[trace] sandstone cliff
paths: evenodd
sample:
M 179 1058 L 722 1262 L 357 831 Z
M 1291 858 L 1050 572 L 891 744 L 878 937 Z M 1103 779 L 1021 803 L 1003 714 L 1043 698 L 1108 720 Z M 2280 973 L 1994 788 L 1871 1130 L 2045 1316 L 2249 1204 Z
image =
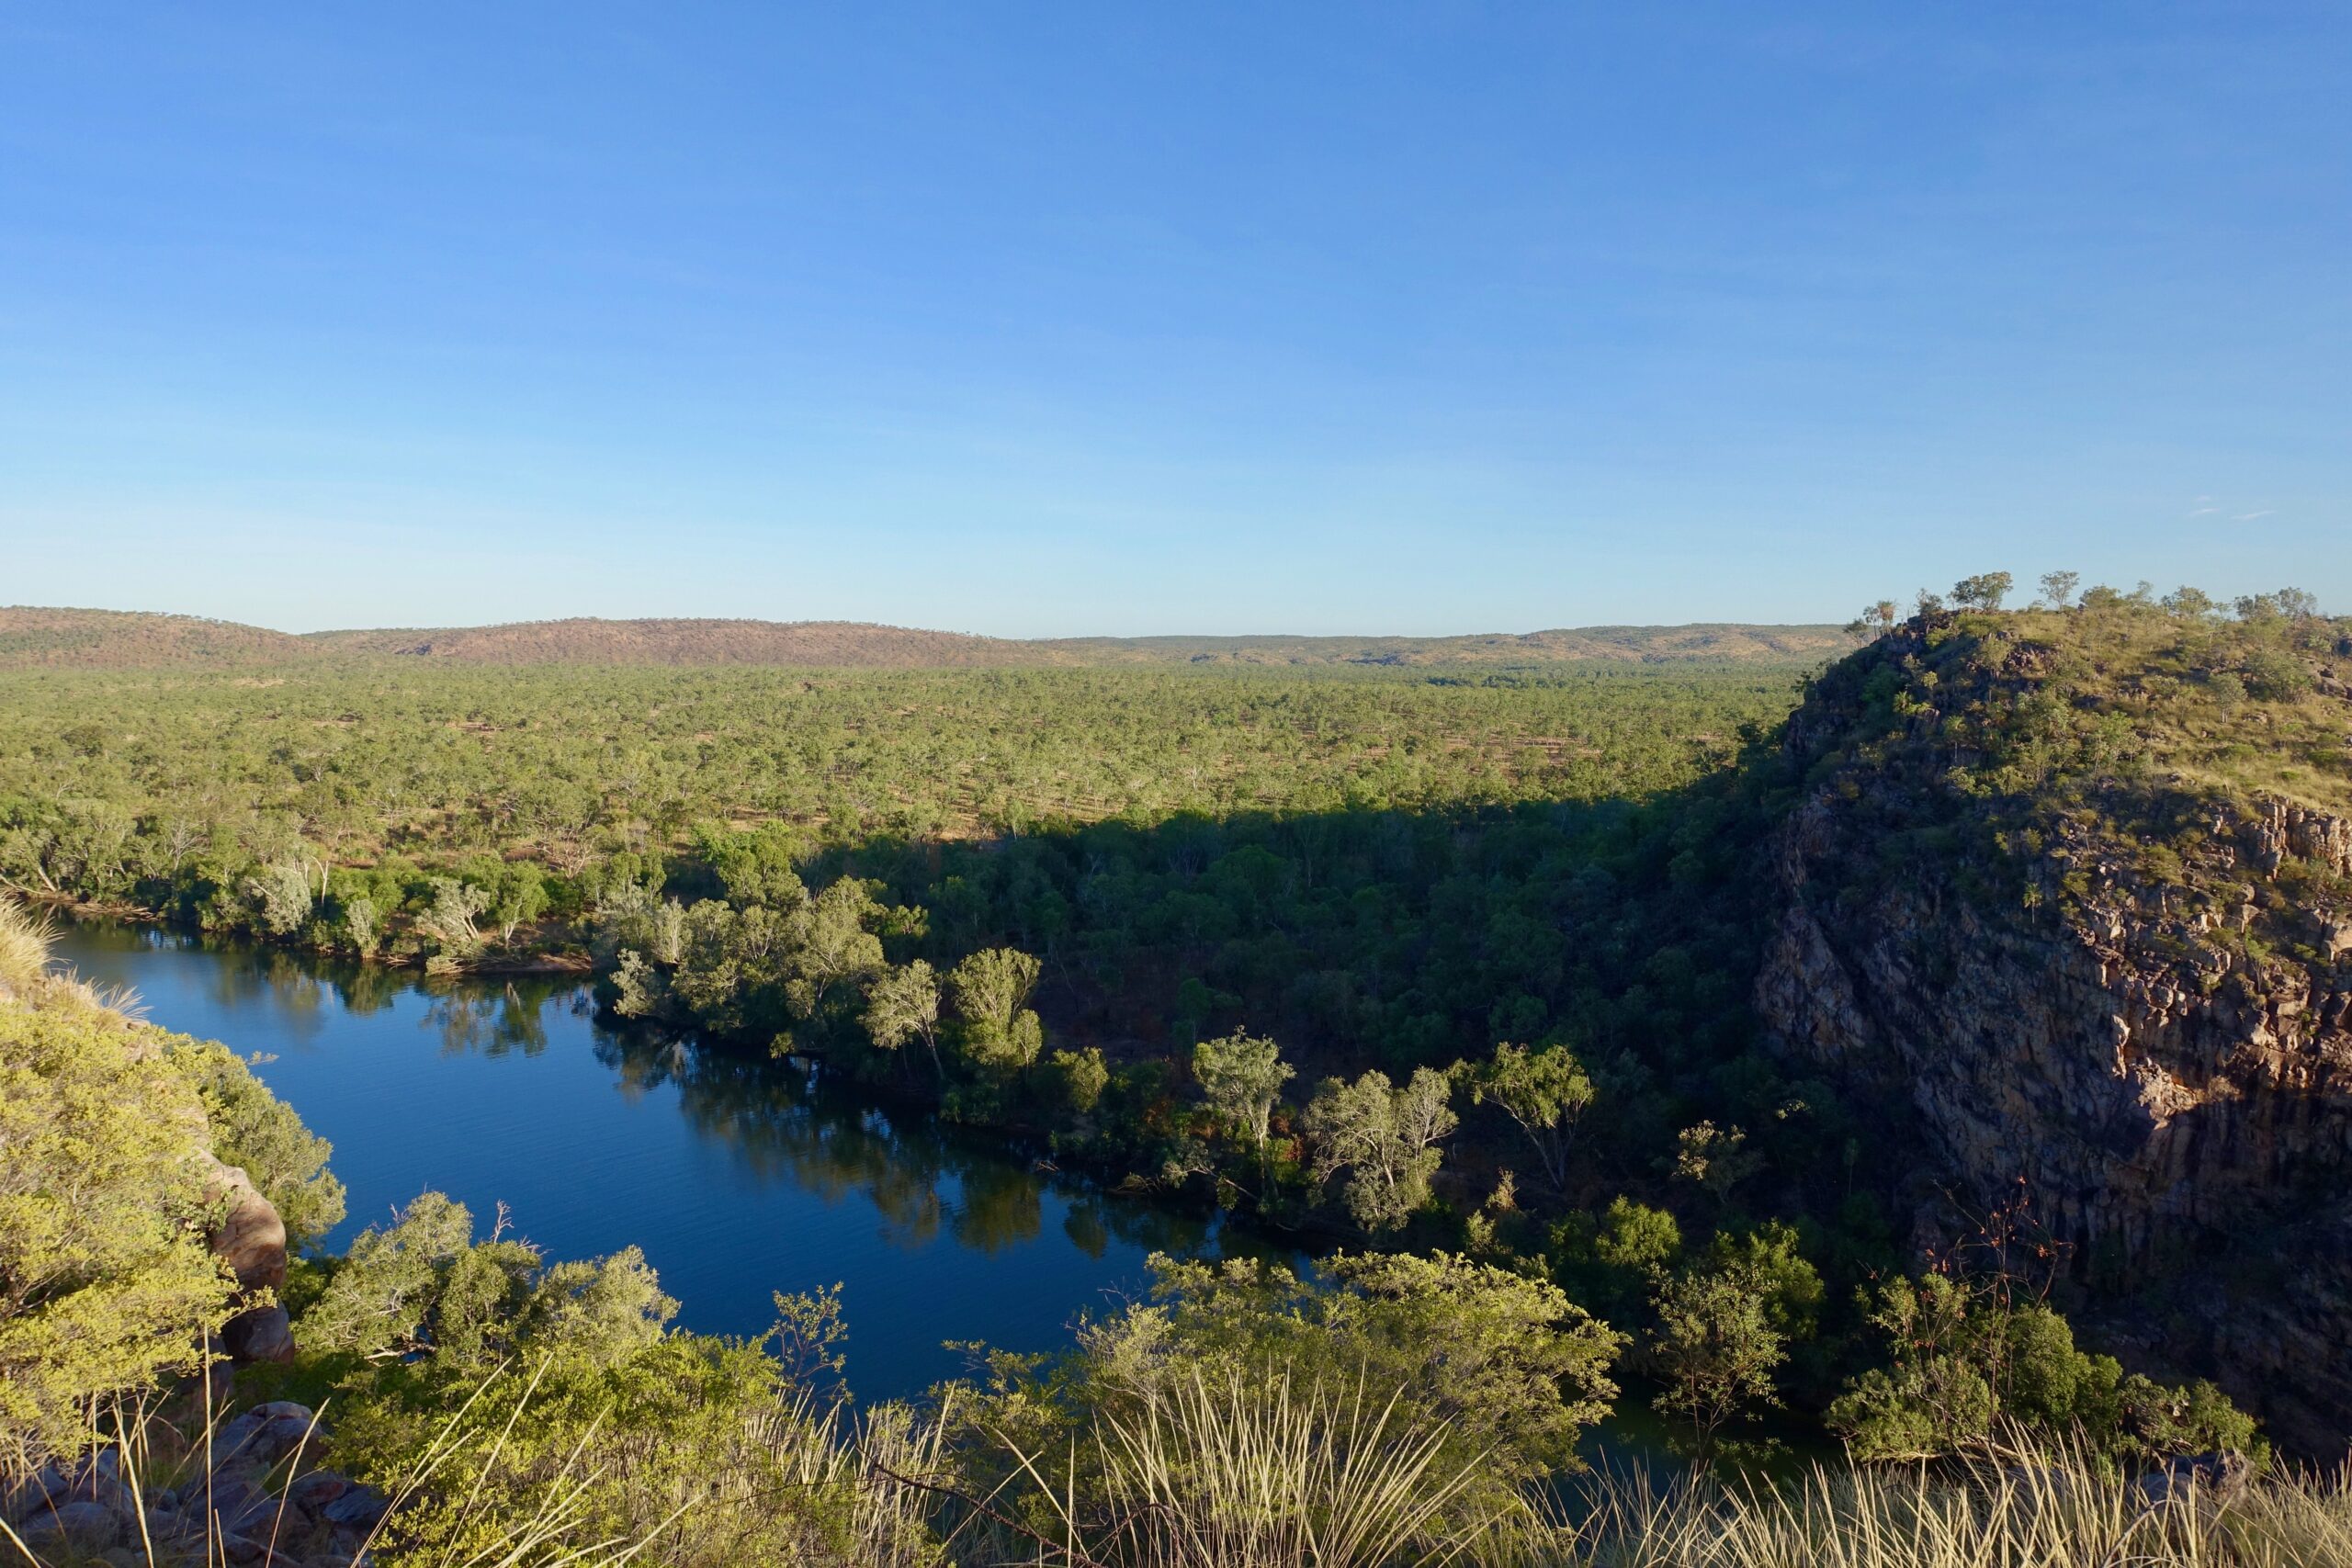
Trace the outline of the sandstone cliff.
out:
M 2240 629 L 2129 606 L 2107 615 L 1917 620 L 1827 674 L 1792 723 L 1786 746 L 1806 785 L 1771 847 L 1778 912 L 1758 985 L 1758 1006 L 1778 1043 L 1903 1114 L 1924 1156 L 1910 1191 L 1921 1247 L 1944 1246 L 2021 1182 L 2056 1248 L 2062 1293 L 2130 1359 L 2212 1376 L 2296 1450 L 2339 1456 L 2352 1438 L 2352 812 L 2339 808 L 2352 732 L 2343 629 L 2323 622 Z

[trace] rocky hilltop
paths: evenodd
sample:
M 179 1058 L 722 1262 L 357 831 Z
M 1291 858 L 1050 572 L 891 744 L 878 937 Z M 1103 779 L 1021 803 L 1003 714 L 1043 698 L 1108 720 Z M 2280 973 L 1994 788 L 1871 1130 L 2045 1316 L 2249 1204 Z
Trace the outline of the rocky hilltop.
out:
M 1756 995 L 1770 1033 L 1910 1124 L 1921 1158 L 1914 1186 L 1916 1241 L 1926 1250 L 1951 1247 L 1997 1205 L 2029 1201 L 2057 1294 L 2130 1361 L 2212 1376 L 2302 1452 L 2341 1456 L 2352 1436 L 2352 626 L 2256 600 L 2226 621 L 2196 598 L 2166 606 L 2115 597 L 2086 611 L 1922 615 L 1830 670 L 1792 720 L 1784 745 L 1804 787 L 1770 851 L 1777 911 Z

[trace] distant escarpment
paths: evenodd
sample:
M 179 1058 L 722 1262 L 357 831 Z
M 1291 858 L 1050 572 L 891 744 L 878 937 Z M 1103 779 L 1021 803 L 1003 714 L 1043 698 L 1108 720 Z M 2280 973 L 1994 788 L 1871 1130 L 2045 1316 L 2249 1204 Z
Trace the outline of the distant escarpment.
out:
M 73 608 L 0 606 L 0 669 L 68 669 L 221 668 L 289 661 L 310 657 L 313 651 L 304 638 L 261 627 L 185 615 Z
M 294 635 L 233 623 L 149 613 L 0 606 L 0 670 L 221 668 L 294 665 L 325 660 L 367 665 L 422 660 L 458 665 L 524 665 L 927 669 L 1153 665 L 1277 667 L 1474 667 L 1489 671 L 1555 665 L 1729 665 L 1804 668 L 1852 649 L 1856 637 L 1840 628 L 1819 625 L 1618 626 L 1451 637 L 1174 637 L 1019 639 L 841 621 L 779 622 L 745 618 L 563 619 L 480 626 L 336 630 Z
M 2342 1455 L 2352 1429 L 2352 625 L 2252 604 L 2244 619 L 2113 598 L 2087 611 L 1917 618 L 1826 672 L 1792 722 L 1785 746 L 1804 786 L 1771 848 L 1778 908 L 1757 988 L 1759 1010 L 1780 1045 L 1878 1100 L 1918 1139 L 1915 1236 L 1923 1248 L 1951 1247 L 1996 1206 L 2025 1196 L 2048 1243 L 2055 1289 L 2130 1359 L 2212 1375 L 2304 1453 Z

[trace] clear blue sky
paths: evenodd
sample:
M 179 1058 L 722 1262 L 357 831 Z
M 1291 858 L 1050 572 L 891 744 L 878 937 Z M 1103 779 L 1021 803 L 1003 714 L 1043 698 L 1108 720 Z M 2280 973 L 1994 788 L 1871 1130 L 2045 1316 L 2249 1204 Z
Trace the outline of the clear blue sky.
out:
M 2237 592 L 2293 582 L 2352 610 L 2352 12 L 2321 5 L 1410 6 L 109 5 L 0 4 L 0 601 L 191 611 L 290 628 L 657 613 L 875 619 L 1002 634 L 1249 630 L 1444 632 L 1630 621 L 1845 619 L 1862 600 L 1994 568 Z

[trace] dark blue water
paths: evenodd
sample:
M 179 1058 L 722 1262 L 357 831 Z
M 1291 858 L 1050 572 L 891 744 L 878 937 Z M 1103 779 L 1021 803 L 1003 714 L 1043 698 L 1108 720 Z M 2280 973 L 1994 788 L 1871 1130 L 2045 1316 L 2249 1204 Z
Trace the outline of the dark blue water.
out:
M 1090 1190 L 916 1116 L 894 1118 L 818 1090 L 792 1067 L 606 1030 L 593 1021 L 586 987 L 574 979 L 436 980 L 408 972 L 319 964 L 294 954 L 141 928 L 85 924 L 62 932 L 56 954 L 88 978 L 131 987 L 152 1022 L 268 1056 L 255 1072 L 334 1148 L 331 1168 L 348 1188 L 350 1218 L 328 1243 L 335 1247 L 424 1190 L 438 1189 L 471 1207 L 483 1229 L 503 1202 L 514 1230 L 557 1258 L 591 1258 L 639 1244 L 681 1305 L 680 1323 L 704 1332 L 759 1334 L 775 1319 L 771 1293 L 843 1284 L 851 1384 L 863 1398 L 910 1395 L 964 1365 L 949 1338 L 1031 1350 L 1060 1344 L 1073 1314 L 1144 1283 L 1148 1253 L 1214 1250 L 1217 1238 L 1204 1223 Z

